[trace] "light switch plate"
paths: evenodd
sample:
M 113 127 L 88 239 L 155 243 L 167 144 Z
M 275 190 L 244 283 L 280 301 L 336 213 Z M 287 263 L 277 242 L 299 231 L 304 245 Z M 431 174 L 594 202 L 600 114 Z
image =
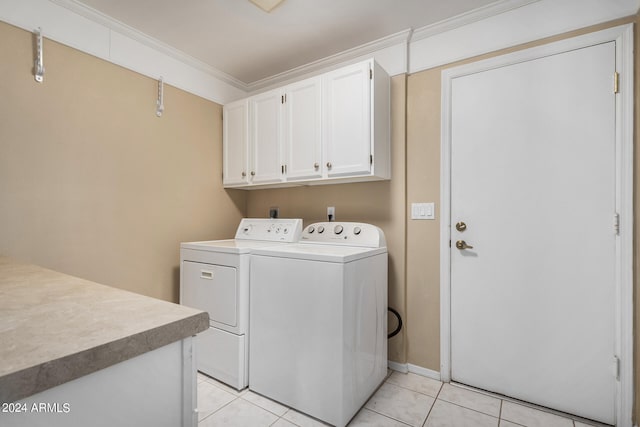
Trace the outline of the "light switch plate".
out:
M 420 220 L 431 220 L 435 219 L 435 203 L 431 202 L 432 203 L 412 203 L 411 208 L 411 219 Z

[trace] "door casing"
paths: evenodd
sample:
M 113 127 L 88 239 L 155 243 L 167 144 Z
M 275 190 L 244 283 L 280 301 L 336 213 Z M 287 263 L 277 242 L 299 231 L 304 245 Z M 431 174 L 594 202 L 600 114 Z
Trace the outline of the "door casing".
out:
M 633 57 L 633 24 L 628 24 L 476 62 L 442 71 L 441 104 L 442 108 L 441 129 L 440 270 L 440 334 L 441 338 L 440 367 L 441 381 L 451 382 L 451 266 L 450 251 L 451 229 L 451 83 L 454 78 L 602 43 L 616 41 L 616 69 L 620 76 L 618 93 L 616 97 L 616 210 L 619 215 L 619 233 L 616 243 L 616 332 L 616 355 L 620 359 L 619 380 L 616 386 L 616 426 L 632 427 L 633 395 L 633 180 L 633 96 L 634 92 L 633 81 L 634 76 Z

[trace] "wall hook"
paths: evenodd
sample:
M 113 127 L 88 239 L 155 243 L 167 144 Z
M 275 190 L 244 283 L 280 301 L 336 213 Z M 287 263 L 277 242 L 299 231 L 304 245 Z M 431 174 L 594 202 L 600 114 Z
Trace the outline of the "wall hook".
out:
M 157 101 L 156 116 L 161 117 L 164 111 L 163 96 L 164 88 L 164 84 L 163 79 L 161 76 L 158 81 L 158 97 Z
M 34 77 L 37 82 L 42 83 L 44 79 L 44 75 L 45 69 L 43 63 L 43 41 L 42 32 L 40 27 L 35 30 L 36 42 L 36 56 L 34 66 Z

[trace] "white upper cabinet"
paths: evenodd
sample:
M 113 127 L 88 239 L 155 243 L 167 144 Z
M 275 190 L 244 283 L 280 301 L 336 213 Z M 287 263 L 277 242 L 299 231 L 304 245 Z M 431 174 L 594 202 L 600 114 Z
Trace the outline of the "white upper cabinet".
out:
M 370 74 L 371 66 L 369 62 L 357 64 L 331 72 L 324 76 L 324 98 L 325 102 L 323 128 L 323 143 L 325 151 L 325 165 L 328 177 L 361 175 L 370 173 L 371 145 L 371 83 Z
M 276 183 L 282 181 L 283 175 L 281 156 L 282 152 L 282 99 L 281 90 L 274 90 L 249 98 L 250 122 L 250 184 L 261 184 Z
M 285 172 L 287 181 L 322 178 L 322 142 L 321 135 L 322 105 L 321 78 L 313 78 L 287 86 L 283 105 L 285 109 L 284 120 L 285 141 L 284 145 L 285 153 Z
M 385 71 L 371 59 L 309 79 L 251 97 L 244 101 L 248 112 L 249 130 L 241 130 L 241 123 L 225 111 L 224 120 L 225 174 L 224 187 L 259 188 L 298 185 L 310 185 L 390 179 L 390 80 Z M 226 162 L 243 166 L 247 174 L 240 180 L 230 180 L 227 174 L 241 170 L 240 166 L 228 166 Z M 242 161 L 234 157 L 242 155 L 236 144 L 249 147 Z M 241 136 L 249 133 L 249 142 L 243 144 Z
M 223 184 L 225 187 L 232 186 L 242 186 L 248 184 L 248 109 L 248 101 L 245 99 L 228 104 L 223 107 Z

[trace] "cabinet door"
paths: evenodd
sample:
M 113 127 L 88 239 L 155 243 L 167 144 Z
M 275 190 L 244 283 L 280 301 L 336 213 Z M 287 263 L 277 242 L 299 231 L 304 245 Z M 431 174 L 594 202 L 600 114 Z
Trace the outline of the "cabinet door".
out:
M 246 185 L 248 181 L 247 173 L 248 159 L 247 155 L 248 151 L 248 105 L 246 99 L 228 104 L 223 107 L 223 186 L 233 186 Z
M 287 180 L 308 179 L 322 177 L 322 152 L 321 129 L 322 107 L 321 78 L 313 78 L 288 86 L 285 93 L 284 138 L 286 174 Z
M 282 90 L 277 90 L 254 96 L 250 98 L 251 134 L 251 154 L 250 183 L 261 183 L 280 182 L 283 178 L 283 163 L 281 159 L 282 117 Z
M 324 79 L 325 96 L 323 134 L 325 153 L 324 163 L 329 177 L 365 175 L 370 173 L 371 139 L 371 60 L 343 68 L 327 74 Z

